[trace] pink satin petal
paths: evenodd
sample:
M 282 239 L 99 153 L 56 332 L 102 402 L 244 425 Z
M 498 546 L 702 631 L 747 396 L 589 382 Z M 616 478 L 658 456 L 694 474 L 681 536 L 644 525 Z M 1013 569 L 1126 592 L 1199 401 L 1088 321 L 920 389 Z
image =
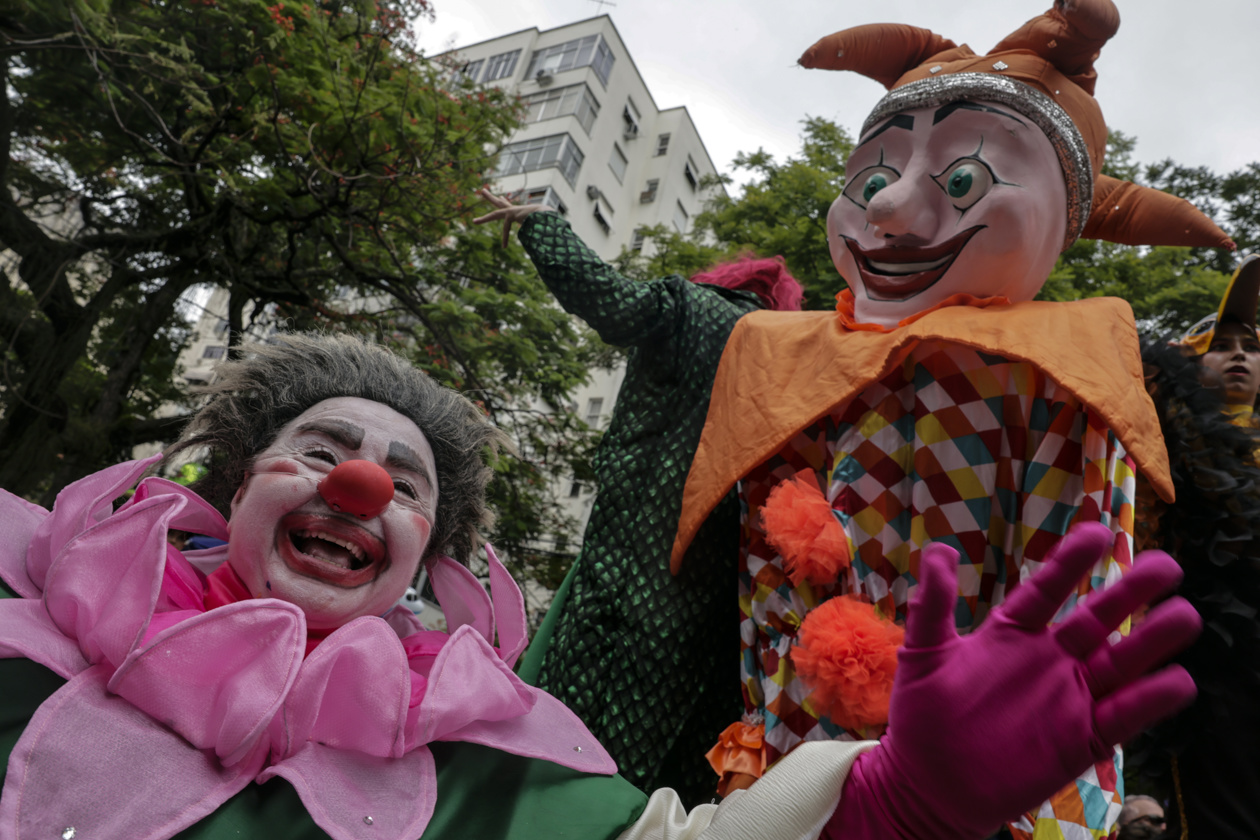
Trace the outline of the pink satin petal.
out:
M 617 764 L 576 715 L 557 699 L 539 689 L 524 687 L 534 695 L 535 703 L 525 715 L 508 720 L 478 720 L 437 740 L 458 741 L 480 744 L 517 755 L 545 760 L 586 773 L 610 775 L 616 772 Z
M 513 667 L 527 645 L 527 619 L 522 592 L 511 575 L 499 560 L 491 545 L 487 543 L 485 547 L 488 560 L 494 619 L 498 637 L 497 644 L 500 656 L 509 668 Z
M 152 476 L 142 480 L 137 490 L 137 502 L 143 488 L 148 497 L 167 495 L 179 496 L 186 500 L 186 505 L 180 509 L 180 514 L 169 523 L 171 528 L 224 540 L 228 540 L 228 530 L 226 521 L 220 513 L 204 499 L 186 487 L 160 477 Z
M 481 583 L 467 568 L 445 556 L 439 556 L 429 567 L 430 581 L 446 619 L 448 632 L 453 633 L 462 626 L 469 625 L 489 641 L 493 641 L 494 635 L 493 610 L 490 597 Z
M 46 578 L 44 600 L 52 619 L 65 634 L 76 639 L 90 662 L 107 661 L 117 666 L 139 642 L 158 601 L 167 549 L 165 521 L 173 514 L 171 498 L 149 499 L 90 528 L 69 542 L 54 562 Z
M 267 755 L 263 749 L 234 767 L 224 768 L 213 756 L 192 748 L 177 734 L 105 689 L 106 669 L 100 666 L 81 673 L 51 696 L 33 716 L 11 756 L 0 802 L 0 833 L 1 837 L 54 838 L 72 826 L 79 838 L 126 838 L 130 840 L 163 840 L 194 824 L 246 786 L 261 768 Z
M 426 629 L 416 614 L 406 607 L 396 605 L 381 617 L 387 622 L 401 640 L 417 632 L 424 632 Z
M 64 635 L 50 618 L 42 601 L 38 599 L 0 599 L 0 658 L 26 658 L 45 666 L 67 680 L 90 666 L 74 640 Z
M 354 620 L 327 637 L 304 662 L 285 704 L 279 739 L 273 726 L 273 750 L 283 757 L 301 752 L 307 742 L 315 741 L 333 748 L 355 751 L 384 758 L 401 756 L 404 748 L 404 726 L 412 688 L 406 656 L 397 635 L 381 618 L 369 616 Z
M 409 741 L 418 745 L 438 740 L 461 740 L 449 736 L 478 720 L 505 720 L 518 718 L 529 710 L 535 699 L 520 680 L 499 658 L 488 642 L 470 627 L 464 626 L 455 632 L 439 654 L 428 677 L 428 686 L 417 716 L 416 728 Z
M 383 758 L 334 749 L 309 742 L 294 755 L 266 769 L 257 779 L 262 782 L 274 776 L 284 777 L 293 785 L 315 823 L 335 840 L 413 840 L 423 834 L 432 816 L 437 795 L 436 774 L 432 755 L 426 747 L 420 747 L 399 758 Z
M 241 761 L 262 737 L 296 680 L 305 647 L 305 621 L 299 608 L 276 600 L 255 600 L 232 604 L 194 616 L 162 632 L 126 660 L 109 681 L 108 688 L 177 732 L 198 749 L 213 750 L 226 767 Z
M 46 576 L 53 561 L 69 541 L 92 525 L 108 517 L 113 510 L 112 502 L 130 488 L 144 471 L 162 457 L 158 455 L 147 459 L 117 464 L 79 480 L 62 489 L 58 495 L 50 516 L 44 519 L 31 539 L 27 555 L 27 572 L 37 587 L 44 588 Z
M 42 589 L 31 579 L 27 569 L 28 545 L 41 524 L 50 515 L 47 510 L 0 488 L 0 521 L 5 527 L 5 538 L 0 543 L 0 577 L 15 593 L 24 598 L 39 598 Z

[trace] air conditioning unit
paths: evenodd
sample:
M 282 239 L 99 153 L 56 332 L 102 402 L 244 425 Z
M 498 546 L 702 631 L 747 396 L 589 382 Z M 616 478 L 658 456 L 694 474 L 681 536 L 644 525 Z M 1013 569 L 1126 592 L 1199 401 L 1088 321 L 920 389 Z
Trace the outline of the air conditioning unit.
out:
M 600 198 L 602 194 L 599 188 L 594 185 L 588 185 L 586 189 L 586 194 L 590 200 L 596 200 Z
M 623 139 L 628 141 L 637 138 L 639 131 L 639 126 L 636 124 L 627 124 L 623 132 Z
M 552 71 L 545 69 L 540 69 L 535 73 L 534 80 L 541 86 L 547 86 L 552 82 L 554 77 Z

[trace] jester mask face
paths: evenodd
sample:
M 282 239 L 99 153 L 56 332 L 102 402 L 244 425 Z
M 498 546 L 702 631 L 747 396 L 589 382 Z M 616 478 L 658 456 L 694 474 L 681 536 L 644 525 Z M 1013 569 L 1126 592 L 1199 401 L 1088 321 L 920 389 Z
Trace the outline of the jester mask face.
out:
M 1063 245 L 1066 225 L 1066 187 L 1055 151 L 1041 129 L 1008 106 L 983 102 L 954 102 L 941 106 L 907 111 L 891 117 L 871 129 L 848 160 L 845 192 L 833 203 L 828 216 L 829 244 L 834 263 L 854 291 L 856 320 L 890 327 L 961 292 L 977 297 L 1003 296 L 1013 302 L 1031 300 L 1046 280 Z

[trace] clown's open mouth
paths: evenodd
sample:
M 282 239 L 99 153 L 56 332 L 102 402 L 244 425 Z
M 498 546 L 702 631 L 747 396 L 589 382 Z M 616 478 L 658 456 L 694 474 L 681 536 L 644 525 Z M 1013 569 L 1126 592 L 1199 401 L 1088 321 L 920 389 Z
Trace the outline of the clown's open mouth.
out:
M 343 587 L 355 587 L 374 579 L 384 567 L 385 547 L 380 540 L 359 526 L 336 518 L 292 513 L 281 521 L 278 545 L 282 559 L 294 571 Z
M 861 248 L 851 237 L 842 237 L 854 258 L 868 298 L 875 300 L 897 301 L 909 299 L 934 285 L 946 272 L 971 238 L 986 226 L 980 225 L 971 228 L 938 245 L 927 247 L 915 247 L 893 246 L 868 250 Z

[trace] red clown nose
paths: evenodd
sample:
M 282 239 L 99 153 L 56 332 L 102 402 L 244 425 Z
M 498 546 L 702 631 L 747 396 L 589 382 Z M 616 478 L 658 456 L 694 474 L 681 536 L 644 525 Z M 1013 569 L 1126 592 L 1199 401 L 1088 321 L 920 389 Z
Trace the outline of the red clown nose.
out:
M 381 514 L 392 499 L 394 490 L 392 478 L 387 471 L 372 461 L 364 460 L 347 460 L 336 466 L 316 487 L 322 497 L 335 511 L 346 512 L 364 520 L 371 519 Z

